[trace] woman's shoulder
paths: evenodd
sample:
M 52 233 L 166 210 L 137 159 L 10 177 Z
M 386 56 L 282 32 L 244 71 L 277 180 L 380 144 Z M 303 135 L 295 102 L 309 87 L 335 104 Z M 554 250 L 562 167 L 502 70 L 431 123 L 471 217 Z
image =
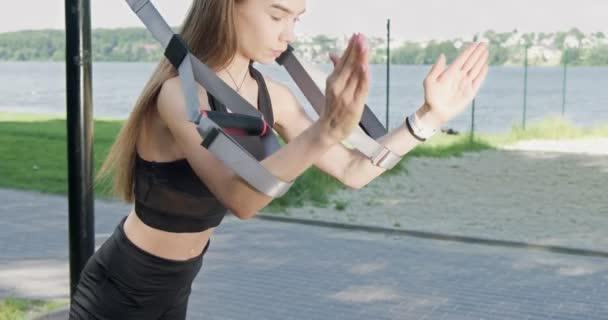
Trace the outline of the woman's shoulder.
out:
M 161 83 L 159 91 L 159 97 L 162 95 L 172 95 L 170 96 L 176 95 L 182 93 L 182 87 L 181 80 L 179 76 L 173 76 L 169 78 L 168 78 Z
M 181 80 L 178 75 L 167 79 L 162 82 L 159 89 L 157 97 L 157 103 L 165 101 L 170 101 L 180 96 L 180 92 L 182 96 L 183 94 Z
M 168 105 L 175 105 L 177 102 L 185 105 L 185 100 L 184 93 L 181 80 L 179 76 L 174 76 L 163 81 L 160 87 L 157 98 L 157 107 L 162 108 Z M 207 92 L 201 85 L 197 83 L 197 93 L 201 110 L 202 109 L 209 110 L 207 98 Z
M 266 75 L 263 76 L 266 83 L 270 97 L 272 101 L 275 124 L 281 126 L 286 123 L 289 123 L 294 116 L 302 111 L 301 105 L 297 98 L 290 88 L 285 84 Z
M 274 79 L 267 75 L 263 75 L 265 81 L 268 89 L 269 94 L 274 104 L 275 103 L 285 104 L 283 103 L 291 103 L 295 100 L 295 96 L 289 87 L 283 83 Z

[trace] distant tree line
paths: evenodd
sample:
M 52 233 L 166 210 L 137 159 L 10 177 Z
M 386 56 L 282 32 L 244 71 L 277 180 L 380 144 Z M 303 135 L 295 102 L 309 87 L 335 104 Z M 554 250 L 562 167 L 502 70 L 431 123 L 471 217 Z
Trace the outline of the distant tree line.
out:
M 478 36 L 490 45 L 490 65 L 510 65 L 523 63 L 524 48 L 529 47 L 557 56 L 557 61 L 545 61 L 549 64 L 563 63 L 566 58 L 569 64 L 594 66 L 608 65 L 608 42 L 605 34 L 600 32 L 586 34 L 575 28 L 565 32 L 549 33 L 531 33 L 519 34 L 517 30 L 510 32 L 497 32 L 489 30 Z M 122 28 L 120 29 L 95 29 L 92 33 L 92 56 L 95 61 L 104 61 L 147 62 L 158 61 L 162 54 L 160 46 L 145 28 Z M 38 30 L 4 33 L 0 34 L 0 61 L 63 61 L 65 52 L 64 32 L 57 30 Z M 442 52 L 451 60 L 455 58 L 464 44 L 473 40 L 458 38 L 450 40 L 421 42 L 405 41 L 397 45 L 391 44 L 391 64 L 433 64 Z M 327 56 L 328 52 L 340 52 L 346 42 L 344 38 L 333 37 L 325 35 L 319 35 L 303 39 L 299 39 L 293 46 L 308 59 L 320 62 L 328 62 Z M 371 63 L 386 63 L 386 39 L 371 36 L 368 41 L 372 51 Z

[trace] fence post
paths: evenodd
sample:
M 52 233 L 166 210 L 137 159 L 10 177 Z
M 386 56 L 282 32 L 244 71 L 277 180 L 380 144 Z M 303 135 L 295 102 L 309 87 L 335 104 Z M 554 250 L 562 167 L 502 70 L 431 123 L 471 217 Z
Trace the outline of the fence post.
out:
M 562 117 L 566 116 L 565 115 L 566 94 L 567 78 L 567 74 L 568 54 L 568 49 L 567 45 L 564 51 L 564 58 L 563 73 L 563 77 L 562 98 Z
M 474 140 L 475 126 L 475 115 L 476 99 L 474 98 L 472 102 L 471 117 L 471 129 L 470 138 L 472 142 Z M 476 33 L 474 37 L 474 42 L 477 42 L 478 38 L 478 36 Z
M 386 126 L 387 130 L 390 130 L 390 120 L 389 116 L 390 112 L 390 19 L 388 19 L 387 22 L 387 49 L 386 53 L 387 59 L 387 70 L 386 75 L 387 79 L 386 84 Z
M 526 43 L 524 47 L 525 52 L 524 63 L 524 88 L 523 107 L 523 111 L 522 124 L 524 131 L 526 128 L 527 106 L 527 97 L 528 75 L 528 44 Z

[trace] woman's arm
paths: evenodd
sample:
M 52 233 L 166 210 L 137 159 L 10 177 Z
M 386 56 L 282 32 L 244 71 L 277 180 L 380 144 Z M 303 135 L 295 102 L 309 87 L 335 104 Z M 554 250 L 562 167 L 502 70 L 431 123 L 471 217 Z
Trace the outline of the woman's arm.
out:
M 181 151 L 194 171 L 221 203 L 238 217 L 243 219 L 251 217 L 254 213 L 268 204 L 273 198 L 258 192 L 241 179 L 226 165 L 201 146 L 203 139 L 192 122 L 188 121 L 179 78 L 174 78 L 165 82 L 158 97 L 157 107 L 161 118 L 167 127 Z M 335 142 L 323 134 L 320 121 L 310 127 L 292 142 L 261 162 L 263 166 L 279 179 L 287 182 L 293 180 L 303 172 Z
M 282 148 L 260 163 L 276 177 L 284 181 L 292 181 L 300 175 L 322 156 L 331 146 L 345 138 L 353 130 L 362 114 L 364 102 L 367 97 L 369 78 L 367 70 L 367 56 L 361 41 L 352 41 L 345 53 L 344 63 L 338 66 L 328 80 L 327 111 L 314 123 Z M 157 108 L 161 118 L 193 169 L 219 201 L 241 219 L 248 219 L 271 202 L 272 198 L 255 190 L 201 145 L 203 139 L 199 134 L 194 124 L 188 120 L 184 99 L 179 78 L 173 78 L 164 83 L 157 100 Z
M 467 105 L 477 93 L 488 72 L 487 62 L 488 54 L 486 44 L 474 44 L 463 51 L 446 71 L 445 56 L 441 56 L 424 81 L 425 95 L 425 102 L 417 111 L 417 115 L 423 124 L 431 127 L 438 128 L 444 123 L 461 113 Z M 347 186 L 357 189 L 366 185 L 385 171 L 383 168 L 373 165 L 369 159 L 357 151 L 349 149 L 340 144 L 334 144 L 314 165 L 321 170 L 334 177 Z M 277 120 L 276 130 L 287 141 L 296 136 L 312 123 L 295 97 L 285 86 L 271 82 L 277 99 L 282 104 L 275 110 L 280 110 Z M 404 126 L 399 126 L 377 141 L 399 155 L 405 155 L 420 143 Z M 332 57 L 334 64 L 340 62 Z
M 350 160 L 345 173 L 350 185 L 354 188 L 361 188 L 363 187 L 386 171 L 384 168 L 373 165 L 369 159 L 361 154 L 358 154 L 358 156 Z M 413 136 L 405 126 L 401 125 L 391 131 L 386 135 L 378 139 L 378 142 L 386 147 L 393 152 L 401 156 L 405 155 L 415 148 L 421 142 Z M 430 127 L 439 128 L 442 124 L 430 111 L 430 107 L 425 104 L 416 111 L 416 113 L 421 122 Z
M 340 143 L 337 143 L 328 148 L 327 152 L 314 163 L 315 167 L 337 179 L 343 184 L 351 188 L 357 189 L 361 188 L 383 173 L 385 169 L 372 164 L 368 158 L 356 150 L 349 149 Z M 267 81 L 272 97 L 275 115 L 275 129 L 287 143 L 302 133 L 307 128 L 314 123 L 304 111 L 301 105 L 287 87 L 269 79 Z M 413 137 L 407 129 L 398 127 L 377 141 L 399 155 L 405 155 L 420 142 Z M 428 107 L 424 106 L 417 111 L 420 120 L 433 126 L 439 126 L 428 112 Z

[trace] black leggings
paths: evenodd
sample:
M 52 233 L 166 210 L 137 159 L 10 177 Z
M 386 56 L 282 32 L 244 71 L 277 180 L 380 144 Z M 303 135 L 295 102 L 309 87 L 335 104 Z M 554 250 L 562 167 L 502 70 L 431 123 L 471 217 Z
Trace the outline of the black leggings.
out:
M 123 229 L 125 217 L 116 228 L 111 236 L 87 262 L 72 298 L 69 319 L 92 319 L 99 320 L 142 319 L 151 320 L 186 319 L 187 306 L 192 282 L 202 266 L 204 254 L 209 246 L 209 241 L 200 256 L 184 261 L 177 261 L 165 259 L 151 254 L 134 245 L 126 236 Z

